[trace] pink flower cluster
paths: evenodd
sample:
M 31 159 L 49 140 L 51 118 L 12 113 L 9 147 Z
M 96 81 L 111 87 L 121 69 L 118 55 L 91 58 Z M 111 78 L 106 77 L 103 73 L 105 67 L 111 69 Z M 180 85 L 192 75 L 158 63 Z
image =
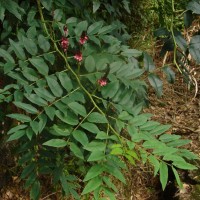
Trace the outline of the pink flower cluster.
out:
M 79 43 L 82 45 L 86 43 L 88 39 L 88 36 L 86 35 L 82 36 L 81 36 L 79 40 Z
M 64 52 L 66 52 L 68 48 L 69 44 L 69 42 L 68 38 L 64 37 L 62 37 L 61 42 L 61 46 Z
M 63 27 L 64 35 L 61 40 L 61 47 L 65 53 L 66 52 L 67 52 L 69 45 L 69 39 L 67 38 L 68 34 L 68 28 L 65 26 Z M 89 38 L 88 37 L 85 33 L 83 34 L 82 35 L 79 40 L 79 44 L 82 45 L 86 43 Z M 80 51 L 78 52 L 73 56 L 75 60 L 78 60 L 76 61 L 81 62 L 83 58 L 82 54 Z
M 101 78 L 97 81 L 98 83 L 101 87 L 106 86 L 108 82 L 107 78 L 103 77 Z

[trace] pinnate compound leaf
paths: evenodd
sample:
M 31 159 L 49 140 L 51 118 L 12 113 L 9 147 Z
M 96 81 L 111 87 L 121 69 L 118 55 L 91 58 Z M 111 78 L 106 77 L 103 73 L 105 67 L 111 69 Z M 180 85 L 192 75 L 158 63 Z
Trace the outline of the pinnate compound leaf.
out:
M 104 171 L 104 167 L 102 165 L 98 164 L 97 164 L 93 166 L 88 170 L 88 171 L 83 181 L 84 181 L 84 182 L 94 178 L 94 177 L 98 176 Z
M 33 114 L 37 114 L 38 112 L 38 110 L 34 107 L 32 105 L 20 102 L 13 102 L 15 105 L 16 106 L 19 108 L 20 108 L 28 112 L 29 113 Z
M 52 147 L 59 147 L 57 148 L 61 147 L 65 147 L 67 144 L 67 142 L 65 140 L 61 139 L 52 139 L 42 144 L 44 145 Z
M 96 123 L 107 123 L 108 122 L 105 116 L 97 112 L 94 112 L 90 114 L 87 119 L 89 122 Z
M 47 77 L 46 78 L 47 82 L 50 89 L 54 96 L 59 97 L 61 97 L 63 93 L 63 91 L 60 85 L 56 79 L 54 79 L 54 77 L 49 76 Z
M 84 195 L 91 192 L 95 190 L 99 187 L 100 187 L 102 183 L 102 179 L 98 176 L 99 177 L 96 177 L 90 180 L 86 185 L 82 193 L 82 195 Z
M 87 113 L 86 110 L 84 106 L 76 102 L 72 102 L 68 104 L 69 108 L 71 108 L 75 113 L 80 115 L 84 117 L 88 114 Z
M 38 58 L 33 58 L 29 59 L 29 60 L 33 66 L 37 69 L 39 73 L 45 76 L 47 76 L 49 71 L 49 67 L 48 66 L 45 62 L 43 58 L 37 57 Z
M 85 146 L 89 143 L 87 135 L 82 131 L 79 130 L 75 130 L 75 132 L 74 130 L 72 134 L 74 138 L 84 146 Z
M 160 162 L 160 171 L 159 169 L 160 175 L 160 181 L 162 185 L 162 189 L 164 190 L 167 184 L 168 178 L 168 167 L 164 162 Z
M 158 97 L 162 96 L 163 87 L 163 83 L 162 82 L 158 76 L 154 74 L 149 74 L 148 77 L 148 79 L 151 85 L 155 90 Z

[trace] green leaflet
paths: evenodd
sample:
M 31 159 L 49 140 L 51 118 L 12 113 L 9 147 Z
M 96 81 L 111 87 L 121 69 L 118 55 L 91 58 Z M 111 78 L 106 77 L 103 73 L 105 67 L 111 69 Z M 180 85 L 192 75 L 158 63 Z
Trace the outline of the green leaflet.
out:
M 33 114 L 37 114 L 38 112 L 38 110 L 34 107 L 32 105 L 20 102 L 13 102 L 17 107 L 22 109 L 28 112 L 29 113 Z
M 68 144 L 67 143 L 65 140 L 61 139 L 52 139 L 42 144 L 44 145 L 52 147 L 64 147 Z
M 105 116 L 97 112 L 93 112 L 88 116 L 87 120 L 90 122 L 95 123 L 107 123 L 108 122 Z
M 20 138 L 25 135 L 26 131 L 25 133 L 25 130 L 19 130 L 17 131 L 11 135 L 10 136 L 7 141 L 11 141 L 16 140 Z
M 88 171 L 83 181 L 85 182 L 89 180 L 94 178 L 94 177 L 98 176 L 104 171 L 104 167 L 102 165 L 98 164 L 97 164 L 93 166 L 92 166 Z
M 23 36 L 22 38 L 23 42 L 23 44 L 28 53 L 29 53 L 34 56 L 35 55 L 37 54 L 38 50 L 37 45 L 36 45 L 34 40 L 30 38 L 27 38 Z M 36 57 L 35 59 L 37 59 Z M 42 67 L 41 65 L 40 67 Z
M 45 63 L 44 59 L 40 57 L 41 58 L 37 57 L 39 58 L 33 58 L 29 59 L 29 60 L 33 66 L 37 69 L 39 73 L 45 76 L 47 76 L 49 71 L 48 65 Z
M 12 114 L 8 114 L 7 116 L 11 118 L 15 119 L 22 122 L 30 122 L 31 120 L 31 118 L 30 117 L 23 114 L 14 113 Z
M 48 41 L 44 36 L 40 34 L 38 37 L 38 43 L 40 48 L 45 52 L 47 52 L 50 48 L 50 43 Z
M 9 39 L 10 44 L 12 47 L 15 53 L 19 59 L 24 60 L 26 59 L 25 53 L 23 49 L 19 43 L 15 43 L 12 39 Z
M 72 102 L 68 104 L 69 108 L 71 108 L 75 113 L 80 115 L 84 117 L 88 114 L 87 113 L 86 110 L 84 106 L 76 102 Z
M 82 193 L 82 195 L 89 193 L 93 191 L 99 187 L 100 187 L 102 183 L 102 179 L 98 176 L 99 177 L 96 177 L 90 180 L 86 185 Z
M 15 64 L 15 62 L 13 58 L 8 52 L 3 49 L 0 49 L 0 57 L 3 57 L 5 61 L 9 62 L 13 64 Z
M 49 87 L 54 96 L 59 97 L 61 97 L 63 93 L 63 91 L 57 80 L 55 76 L 47 76 L 46 79 Z
M 164 190 L 167 184 L 168 176 L 168 167 L 164 162 L 160 162 L 160 171 L 159 169 L 160 175 L 160 181 L 162 185 L 162 189 Z
M 84 146 L 86 146 L 89 142 L 87 135 L 82 131 L 78 130 L 75 130 L 75 132 L 74 130 L 72 134 L 74 138 Z
M 83 160 L 84 160 L 84 157 L 82 152 L 78 146 L 74 143 L 70 143 L 70 149 L 74 154 L 75 156 Z

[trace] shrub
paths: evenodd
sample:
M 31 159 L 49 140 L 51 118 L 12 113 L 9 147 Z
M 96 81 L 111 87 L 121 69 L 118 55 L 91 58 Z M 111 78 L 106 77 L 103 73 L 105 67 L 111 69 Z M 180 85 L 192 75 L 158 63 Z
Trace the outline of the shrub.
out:
M 7 133 L 9 142 L 14 141 L 19 146 L 18 150 L 19 158 L 18 162 L 23 168 L 21 178 L 25 180 L 25 188 L 30 188 L 30 199 L 39 199 L 41 186 L 40 179 L 41 175 L 51 176 L 54 185 L 60 184 L 66 196 L 72 196 L 76 199 L 80 199 L 80 195 L 93 194 L 94 199 L 98 199 L 103 195 L 115 200 L 116 186 L 112 183 L 114 177 L 124 183 L 127 182 L 122 172 L 126 167 L 125 160 L 134 165 L 140 161 L 144 163 L 148 162 L 154 166 L 154 175 L 159 174 L 163 189 L 166 187 L 168 176 L 168 167 L 172 168 L 178 184 L 181 185 L 177 169 L 197 169 L 187 161 L 198 158 L 193 153 L 180 147 L 191 141 L 180 139 L 180 135 L 172 135 L 164 133 L 171 127 L 151 120 L 151 114 L 141 113 L 143 107 L 147 101 L 147 84 L 140 78 L 143 73 L 148 73 L 150 81 L 160 96 L 162 92 L 160 81 L 158 77 L 152 73 L 155 67 L 151 58 L 148 54 L 132 48 L 124 44 L 128 36 L 123 25 L 118 19 L 119 6 L 127 10 L 128 1 L 119 2 L 115 1 L 93 1 L 93 9 L 90 1 L 39 0 L 35 2 L 22 0 L 23 1 L 2 0 L 0 4 L 0 18 L 2 22 L 3 29 L 0 49 L 1 65 L 4 75 L 10 80 L 1 91 L 1 102 L 7 103 L 13 107 L 6 111 L 7 117 L 13 119 L 13 125 Z

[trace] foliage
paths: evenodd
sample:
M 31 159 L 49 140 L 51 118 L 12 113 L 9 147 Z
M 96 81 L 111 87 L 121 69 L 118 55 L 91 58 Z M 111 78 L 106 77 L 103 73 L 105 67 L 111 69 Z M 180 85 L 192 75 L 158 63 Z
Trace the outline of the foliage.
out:
M 1 103 L 7 103 L 13 107 L 6 111 L 7 117 L 12 118 L 12 126 L 7 133 L 8 137 L 7 141 L 17 141 L 19 157 L 18 163 L 23 167 L 21 178 L 25 180 L 25 188 L 30 188 L 30 199 L 39 199 L 41 184 L 40 175 L 50 176 L 54 185 L 61 185 L 65 195 L 80 199 L 82 195 L 93 194 L 94 199 L 100 199 L 103 195 L 115 200 L 117 189 L 113 182 L 114 177 L 124 183 L 126 182 L 123 172 L 127 168 L 125 163 L 128 162 L 134 165 L 139 161 L 148 162 L 154 166 L 154 175 L 159 174 L 163 189 L 167 186 L 168 174 L 168 167 L 172 168 L 178 184 L 181 185 L 177 169 L 197 169 L 188 161 L 197 159 L 197 156 L 181 147 L 191 141 L 180 139 L 180 135 L 172 135 L 164 133 L 171 127 L 151 120 L 151 114 L 140 113 L 147 100 L 147 84 L 140 78 L 142 74 L 147 73 L 151 84 L 156 88 L 158 95 L 162 94 L 162 85 L 159 78 L 153 73 L 155 66 L 152 59 L 147 53 L 134 49 L 130 49 L 125 43 L 128 36 L 125 30 L 125 26 L 118 20 L 119 8 L 124 8 L 129 12 L 128 1 L 110 1 L 93 1 L 93 9 L 89 0 L 80 1 L 76 0 L 71 1 L 57 0 L 36 0 L 38 2 L 2 0 L 0 4 L 0 17 L 3 28 L 1 35 L 0 57 L 2 70 L 6 77 L 9 77 L 9 82 L 1 91 Z M 112 16 L 109 21 L 107 16 Z

